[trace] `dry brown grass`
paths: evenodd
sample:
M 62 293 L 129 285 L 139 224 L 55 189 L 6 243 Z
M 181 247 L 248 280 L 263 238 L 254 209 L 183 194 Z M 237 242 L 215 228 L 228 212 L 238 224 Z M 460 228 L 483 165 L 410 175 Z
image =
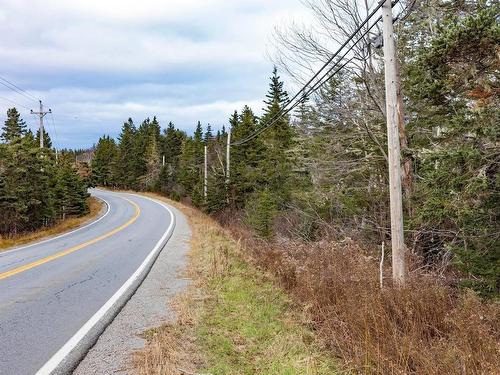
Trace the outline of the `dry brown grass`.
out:
M 355 373 L 368 374 L 500 374 L 500 309 L 498 303 L 482 301 L 471 292 L 464 293 L 453 287 L 445 284 L 434 275 L 412 272 L 409 288 L 399 289 L 389 284 L 381 290 L 379 284 L 378 259 L 352 241 L 308 244 L 287 242 L 286 244 L 269 243 L 252 238 L 250 233 L 240 228 L 233 228 L 234 236 L 247 239 L 243 242 L 247 253 L 259 267 L 273 273 L 281 284 L 303 308 L 304 318 L 328 347 L 333 355 L 341 359 L 345 370 Z M 385 269 L 386 277 L 390 281 L 390 269 Z
M 206 373 L 221 374 L 312 374 L 334 374 L 334 364 L 327 352 L 319 349 L 312 333 L 300 323 L 300 319 L 286 294 L 257 269 L 242 260 L 241 244 L 231 238 L 231 234 L 212 219 L 195 209 L 166 200 L 181 210 L 188 216 L 193 232 L 186 276 L 193 280 L 187 291 L 176 298 L 172 306 L 177 315 L 177 321 L 146 332 L 147 344 L 145 349 L 135 354 L 134 361 L 136 372 L 141 375 L 170 375 Z M 157 195 L 147 194 L 158 199 Z
M 142 193 L 150 197 L 163 200 L 184 212 L 194 228 L 191 240 L 191 248 L 188 255 L 189 261 L 184 276 L 193 281 L 188 287 L 187 291 L 175 297 L 170 307 L 174 310 L 176 317 L 175 321 L 144 333 L 148 343 L 144 349 L 134 354 L 134 366 L 137 374 L 144 375 L 166 375 L 195 374 L 197 369 L 204 365 L 205 359 L 196 342 L 195 326 L 198 324 L 203 307 L 203 297 L 200 293 L 203 287 L 203 280 L 201 276 L 203 264 L 199 261 L 203 249 L 200 228 L 206 228 L 209 222 L 202 223 L 202 217 L 194 209 L 151 193 Z
M 137 374 L 144 375 L 167 375 L 192 374 L 196 373 L 196 369 L 202 367 L 204 363 L 204 358 L 200 351 L 196 342 L 196 336 L 194 332 L 194 327 L 198 318 L 200 306 L 197 306 L 195 292 L 192 287 L 188 292 L 182 294 L 175 298 L 171 306 L 176 311 L 176 321 L 148 331 L 144 334 L 148 343 L 145 349 L 134 354 L 134 366 Z
M 62 220 L 51 226 L 34 232 L 26 233 L 11 237 L 2 237 L 0 234 L 0 251 L 13 247 L 18 246 L 35 241 L 43 240 L 43 239 L 61 234 L 68 231 L 75 229 L 88 223 L 97 217 L 101 211 L 104 205 L 101 200 L 94 197 L 88 197 L 89 213 L 80 217 L 70 217 L 65 220 Z

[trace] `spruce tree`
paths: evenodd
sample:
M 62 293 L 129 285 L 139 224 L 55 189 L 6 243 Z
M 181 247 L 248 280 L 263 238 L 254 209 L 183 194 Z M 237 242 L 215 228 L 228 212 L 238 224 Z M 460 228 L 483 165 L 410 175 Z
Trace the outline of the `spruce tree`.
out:
M 178 195 L 179 193 L 177 185 L 179 177 L 179 166 L 180 156 L 182 152 L 182 147 L 183 143 L 186 138 L 186 133 L 175 128 L 174 124 L 170 122 L 161 139 L 161 151 L 162 155 L 165 159 L 165 164 L 162 168 L 160 174 L 160 187 L 163 192 L 170 195 L 175 191 Z
M 108 136 L 99 137 L 99 140 L 95 149 L 91 164 L 94 183 L 101 186 L 111 186 L 115 183 L 113 174 L 114 164 L 117 154 L 117 147 L 115 141 Z
M 113 173 L 118 184 L 125 188 L 132 188 L 137 187 L 139 164 L 138 158 L 142 158 L 138 151 L 136 137 L 137 131 L 132 119 L 130 118 L 123 124 L 121 133 L 118 138 L 118 148 L 116 157 L 116 161 L 114 164 L 114 171 Z
M 262 176 L 258 168 L 261 162 L 264 149 L 260 138 L 257 137 L 245 143 L 235 146 L 231 148 L 231 171 L 230 190 L 229 194 L 231 203 L 235 208 L 243 208 L 246 201 L 253 192 L 261 186 L 262 180 Z M 232 140 L 236 141 L 244 139 L 251 135 L 257 130 L 258 122 L 257 118 L 249 107 L 245 105 L 240 116 L 235 110 L 229 121 L 231 128 Z
M 288 95 L 285 90 L 275 67 L 270 78 L 270 83 L 268 92 L 266 96 L 264 114 L 260 120 L 259 128 L 269 125 L 272 121 L 274 124 L 260 135 L 260 141 L 264 144 L 265 148 L 259 167 L 262 185 L 267 187 L 275 196 L 278 209 L 283 209 L 290 198 L 290 186 L 291 164 L 287 154 L 293 142 L 294 133 L 288 116 L 281 117 L 279 120 L 275 121 L 284 104 L 288 101 Z
M 44 128 L 43 133 L 43 139 L 44 147 L 50 149 L 52 148 L 52 141 L 47 131 Z M 40 130 L 38 129 L 36 133 L 35 141 L 38 146 L 40 143 Z
M 161 167 L 160 163 L 160 159 L 157 142 L 156 138 L 155 133 L 151 133 L 147 145 L 145 153 L 146 169 L 146 173 L 140 178 L 143 189 L 154 190 L 157 188 L 159 181 L 158 182 Z
M 201 207 L 203 203 L 203 173 L 204 153 L 203 130 L 200 122 L 198 122 L 193 138 L 188 137 L 183 144 L 182 151 L 180 158 L 180 170 L 179 180 L 186 194 L 190 196 L 194 204 Z
M 212 129 L 210 124 L 208 124 L 204 135 L 204 144 L 207 145 L 209 144 L 213 137 Z
M 6 143 L 10 143 L 20 139 L 26 134 L 27 127 L 25 122 L 20 118 L 20 114 L 15 107 L 7 110 L 7 118 L 2 128 L 2 132 L 1 137 Z

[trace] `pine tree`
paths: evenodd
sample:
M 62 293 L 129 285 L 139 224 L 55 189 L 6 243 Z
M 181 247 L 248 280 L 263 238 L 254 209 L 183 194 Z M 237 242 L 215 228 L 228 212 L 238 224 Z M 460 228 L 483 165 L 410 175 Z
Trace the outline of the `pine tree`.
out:
M 85 183 L 80 178 L 73 167 L 70 165 L 64 164 L 59 166 L 57 173 L 57 180 L 55 190 L 55 201 L 57 202 L 56 209 L 60 218 L 64 220 L 69 216 L 78 216 L 84 214 L 88 211 L 87 203 L 86 202 L 89 195 Z
M 271 193 L 267 187 L 266 189 L 254 192 L 245 209 L 247 223 L 263 238 L 270 238 L 273 234 L 274 220 L 277 213 L 276 200 L 272 191 Z
M 179 175 L 179 165 L 183 142 L 186 138 L 186 133 L 175 128 L 174 124 L 170 122 L 162 138 L 162 154 L 165 159 L 165 164 L 162 168 L 160 174 L 160 190 L 169 195 L 176 191 L 176 194 L 181 194 L 177 186 Z
M 1 137 L 5 142 L 10 143 L 20 139 L 26 134 L 26 129 L 27 129 L 25 121 L 20 118 L 20 114 L 15 107 L 7 110 L 7 118 L 2 129 L 2 133 Z
M 150 135 L 148 144 L 147 145 L 145 153 L 146 167 L 146 173 L 140 178 L 143 189 L 155 190 L 158 185 L 161 166 L 156 137 L 154 131 Z
M 494 92 L 497 85 L 495 48 L 500 41 L 500 28 L 498 24 L 498 5 L 478 4 L 478 8 L 466 13 L 461 10 L 453 12 L 442 23 L 429 43 L 411 50 L 406 72 L 406 90 L 410 99 L 411 122 L 407 125 L 413 142 L 412 147 L 419 150 L 416 171 L 421 181 L 415 194 L 415 216 L 410 223 L 420 234 L 419 249 L 428 260 L 444 249 L 455 254 L 455 262 L 461 269 L 475 276 L 467 285 L 474 287 L 484 294 L 494 294 L 500 292 L 500 241 L 498 220 L 499 174 L 498 158 L 493 150 L 498 150 L 499 118 L 500 113 L 498 99 Z M 443 228 L 442 234 L 434 228 Z M 457 233 L 452 238 L 448 233 Z
M 264 113 L 268 114 L 273 106 L 276 105 L 281 108 L 288 102 L 289 98 L 287 93 L 284 89 L 284 83 L 278 74 L 277 68 L 275 65 L 273 68 L 269 90 L 264 101 L 267 107 L 263 108 Z
M 275 122 L 272 126 L 261 134 L 260 141 L 264 144 L 265 148 L 262 159 L 259 166 L 262 185 L 268 187 L 270 191 L 274 193 L 278 208 L 282 209 L 290 199 L 290 186 L 291 164 L 287 154 L 293 142 L 294 134 L 288 116 L 281 117 L 279 120 L 275 121 L 280 111 L 288 100 L 288 96 L 283 87 L 283 83 L 278 76 L 276 66 L 270 79 L 269 91 L 266 96 L 264 114 L 260 121 L 259 127 L 268 126 L 271 122 Z
M 183 187 L 185 192 L 191 197 L 191 199 L 195 205 L 200 206 L 203 204 L 203 195 L 202 191 L 203 177 L 204 149 L 202 122 L 198 122 L 193 138 L 188 137 L 185 141 L 182 148 L 182 153 L 180 159 L 180 167 L 181 171 L 179 177 L 179 181 Z
M 204 135 L 204 144 L 207 145 L 209 144 L 213 137 L 212 129 L 210 124 L 208 124 Z
M 113 173 L 114 165 L 117 155 L 117 147 L 115 141 L 108 136 L 101 136 L 98 141 L 91 164 L 94 183 L 101 186 L 112 186 L 114 183 L 114 178 Z
M 53 204 L 51 183 L 54 183 L 54 167 L 50 158 L 42 156 L 45 151 L 33 146 L 32 139 L 26 137 L 17 138 L 14 142 L 3 146 L 4 154 L 0 163 L 1 172 L 0 177 L 2 181 L 0 201 L 1 213 L 1 233 L 14 234 L 33 229 L 49 224 L 53 217 Z
M 231 148 L 231 166 L 230 195 L 232 205 L 238 208 L 243 208 L 247 199 L 259 187 L 262 182 L 262 176 L 259 171 L 259 167 L 264 150 L 260 138 L 254 138 L 247 142 Z M 249 107 L 245 105 L 240 116 L 235 110 L 229 121 L 231 126 L 232 141 L 236 141 L 244 139 L 251 135 L 257 130 L 258 122 L 257 118 Z
M 138 151 L 138 148 L 136 138 L 137 131 L 132 119 L 130 117 L 127 122 L 124 123 L 121 133 L 118 138 L 119 142 L 113 174 L 118 184 L 125 188 L 133 188 L 137 187 L 139 174 L 141 167 L 141 161 L 142 157 Z
M 43 139 L 44 147 L 50 149 L 52 148 L 52 142 L 50 137 L 47 131 L 44 128 L 43 133 Z M 40 130 L 38 129 L 36 133 L 35 141 L 38 146 L 40 143 Z

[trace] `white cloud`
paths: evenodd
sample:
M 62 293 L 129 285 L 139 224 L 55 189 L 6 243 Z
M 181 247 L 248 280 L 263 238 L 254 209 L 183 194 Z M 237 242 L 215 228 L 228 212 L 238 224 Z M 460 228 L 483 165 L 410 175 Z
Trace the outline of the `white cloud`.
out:
M 218 0 L 70 0 L 3 0 L 0 12 L 0 59 L 2 66 L 0 75 L 9 78 L 51 106 L 58 122 L 71 119 L 75 123 L 60 131 L 66 145 L 89 145 L 94 142 L 95 132 L 107 130 L 115 134 L 124 119 L 131 115 L 139 122 L 146 116 L 158 115 L 165 122 L 171 120 L 187 128 L 194 125 L 198 119 L 215 125 L 225 123 L 230 113 L 246 104 L 252 104 L 257 111 L 261 108 L 260 101 L 267 88 L 267 78 L 271 69 L 271 62 L 266 59 L 266 43 L 274 26 L 285 19 L 305 17 L 304 9 L 299 0 L 240 0 L 236 1 Z M 5 90 L 0 90 L 0 96 L 31 106 L 35 104 Z M 11 105 L 0 98 L 0 110 Z M 71 134 L 80 136 L 72 140 Z

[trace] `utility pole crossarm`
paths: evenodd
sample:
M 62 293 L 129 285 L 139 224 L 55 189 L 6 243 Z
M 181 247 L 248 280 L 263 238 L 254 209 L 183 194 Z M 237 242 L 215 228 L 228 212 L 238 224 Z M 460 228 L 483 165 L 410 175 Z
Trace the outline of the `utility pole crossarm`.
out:
M 42 102 L 43 101 L 39 100 L 39 106 L 40 104 L 39 110 L 38 112 L 31 110 L 31 114 L 35 114 L 39 116 L 39 124 L 40 144 L 40 148 L 44 148 L 44 136 L 43 138 L 44 132 L 44 128 L 43 119 L 46 114 L 52 113 L 51 109 L 48 109 L 48 111 L 44 111 Z

